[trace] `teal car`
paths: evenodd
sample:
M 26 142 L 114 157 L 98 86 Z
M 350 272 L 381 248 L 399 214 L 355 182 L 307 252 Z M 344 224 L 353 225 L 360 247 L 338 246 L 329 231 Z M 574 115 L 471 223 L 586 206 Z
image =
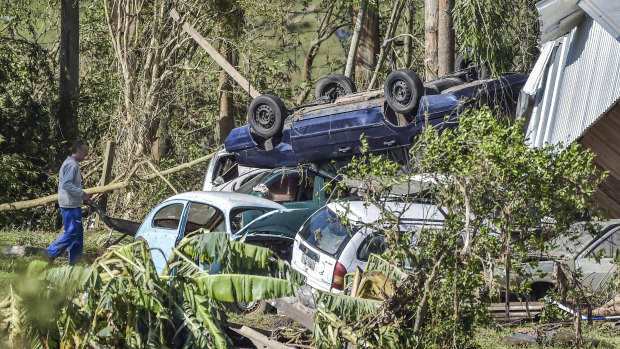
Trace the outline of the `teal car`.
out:
M 151 256 L 158 273 L 162 273 L 168 262 L 173 248 L 177 245 L 182 238 L 199 229 L 226 232 L 231 240 L 236 240 L 259 245 L 269 248 L 284 259 L 290 259 L 291 247 L 297 231 L 307 217 L 302 211 L 287 208 L 273 201 L 250 195 L 231 192 L 207 192 L 198 191 L 178 194 L 169 198 L 158 205 L 148 214 L 141 224 L 134 239 L 144 241 L 151 251 Z

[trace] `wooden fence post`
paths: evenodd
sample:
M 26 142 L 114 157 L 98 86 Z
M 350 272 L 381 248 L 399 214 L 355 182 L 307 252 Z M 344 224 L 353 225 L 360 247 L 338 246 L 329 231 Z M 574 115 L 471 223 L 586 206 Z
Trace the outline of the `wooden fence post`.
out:
M 115 153 L 115 142 L 111 141 L 107 141 L 104 156 L 103 167 L 101 179 L 99 185 L 102 186 L 109 184 L 112 178 L 112 171 L 113 161 Z M 107 215 L 107 204 L 108 194 L 106 193 L 102 193 L 98 203 L 103 210 Z M 98 226 L 100 221 L 98 215 L 94 226 Z

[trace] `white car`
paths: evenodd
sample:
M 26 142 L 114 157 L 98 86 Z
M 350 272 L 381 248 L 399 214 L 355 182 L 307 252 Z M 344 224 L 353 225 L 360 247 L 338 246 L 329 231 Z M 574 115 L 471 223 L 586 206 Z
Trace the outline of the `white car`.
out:
M 344 278 L 347 273 L 355 272 L 356 267 L 364 268 L 371 253 L 380 254 L 386 250 L 386 242 L 380 232 L 380 226 L 371 224 L 381 219 L 381 211 L 379 207 L 360 201 L 352 201 L 347 203 L 341 202 L 331 202 L 317 211 L 304 222 L 295 238 L 291 266 L 296 270 L 305 275 L 307 284 L 313 288 L 324 291 L 341 293 L 344 287 Z M 427 204 L 388 202 L 386 208 L 393 213 L 405 211 L 400 217 L 402 222 L 401 229 L 410 231 L 425 228 L 442 227 L 444 219 L 436 206 Z M 346 226 L 341 223 L 344 216 L 351 223 Z
M 228 153 L 224 148 L 215 153 L 211 159 L 204 178 L 202 191 L 234 191 L 256 176 L 269 171 L 269 169 L 261 169 L 237 165 L 234 154 Z
M 613 259 L 620 255 L 620 221 L 618 219 L 594 223 L 597 231 L 593 236 L 580 224 L 574 227 L 579 234 L 574 238 L 561 237 L 550 242 L 555 247 L 548 251 L 545 256 L 531 256 L 538 262 L 537 266 L 526 264 L 522 265 L 526 274 L 531 274 L 530 278 L 517 277 L 513 272 L 514 282 L 522 283 L 528 279 L 531 283 L 531 297 L 537 300 L 545 296 L 547 291 L 555 286 L 556 280 L 553 274 L 555 261 L 559 261 L 564 264 L 572 271 L 580 271 L 579 280 L 582 285 L 591 291 L 596 292 L 603 291 L 612 279 L 617 270 Z M 505 284 L 504 269 L 500 267 L 495 270 L 500 287 Z

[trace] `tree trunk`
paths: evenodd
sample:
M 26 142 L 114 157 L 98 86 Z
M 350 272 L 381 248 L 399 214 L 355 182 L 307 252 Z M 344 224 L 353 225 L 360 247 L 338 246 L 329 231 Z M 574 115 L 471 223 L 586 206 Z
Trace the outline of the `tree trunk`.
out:
M 391 48 L 392 39 L 397 28 L 400 17 L 401 12 L 403 8 L 403 0 L 399 0 L 395 2 L 392 12 L 389 24 L 384 38 L 373 74 L 372 78 L 368 86 L 368 91 L 374 88 L 376 84 L 377 80 L 378 72 L 386 57 L 388 52 Z
M 164 156 L 167 151 L 167 146 L 168 122 L 168 118 L 162 118 L 159 123 L 156 135 L 152 143 L 152 147 L 151 151 L 153 159 L 158 162 Z M 178 109 L 173 107 L 171 111 L 176 117 L 179 114 Z
M 450 73 L 454 70 L 455 48 L 455 36 L 454 32 L 452 12 L 454 8 L 454 0 L 439 0 L 439 10 L 438 33 L 438 76 L 440 77 Z
M 510 270 L 511 266 L 510 243 L 510 234 L 509 232 L 505 234 L 505 243 L 504 241 L 505 247 L 504 258 L 505 264 L 504 262 L 505 270 L 505 318 L 507 323 L 510 318 Z
M 410 36 L 413 36 L 415 31 L 414 25 L 415 21 L 414 22 L 415 9 L 413 1 L 406 4 L 407 8 L 406 28 L 406 33 L 410 35 L 405 37 L 405 48 L 404 46 L 405 54 L 405 63 L 406 67 L 404 68 L 410 69 L 412 65 L 413 59 L 413 38 Z
M 380 44 L 379 29 L 379 18 L 378 14 L 374 8 L 378 8 L 379 5 L 377 1 L 375 7 L 371 6 L 367 6 L 366 18 L 363 22 L 361 30 L 360 41 L 356 56 L 355 73 L 356 81 L 358 85 L 358 89 L 362 90 L 362 86 L 366 86 L 369 80 L 369 76 L 372 69 L 376 64 L 377 56 L 379 53 Z
M 319 27 L 317 31 L 317 38 L 312 41 L 309 49 L 304 61 L 304 67 L 302 73 L 302 82 L 305 87 L 297 99 L 297 104 L 300 105 L 304 103 L 310 93 L 312 82 L 311 74 L 312 70 L 313 61 L 317 54 L 322 43 L 330 37 L 336 30 L 343 25 L 335 25 L 331 22 L 331 18 L 335 4 L 333 1 L 329 7 L 328 7 Z
M 234 127 L 234 116 L 233 93 L 233 88 L 228 74 L 222 70 L 219 74 L 219 94 L 220 100 L 219 123 L 219 139 L 221 144 L 223 144 L 226 138 Z M 232 50 L 228 50 L 228 45 L 223 40 L 220 44 L 220 53 L 225 57 L 228 62 L 232 62 Z
M 60 134 L 58 138 L 71 143 L 76 139 L 77 135 L 78 82 L 79 76 L 79 5 L 77 1 L 71 0 L 61 0 L 61 25 L 59 81 L 59 99 L 58 120 Z
M 357 13 L 356 18 L 355 25 L 351 40 L 349 51 L 347 56 L 347 60 L 345 68 L 345 76 L 352 78 L 353 74 L 354 62 L 357 50 L 359 44 L 361 31 L 368 3 L 368 0 L 361 0 Z
M 425 59 L 424 66 L 425 64 L 426 80 L 428 81 L 437 78 L 438 54 L 437 40 L 438 14 L 438 0 L 425 0 Z

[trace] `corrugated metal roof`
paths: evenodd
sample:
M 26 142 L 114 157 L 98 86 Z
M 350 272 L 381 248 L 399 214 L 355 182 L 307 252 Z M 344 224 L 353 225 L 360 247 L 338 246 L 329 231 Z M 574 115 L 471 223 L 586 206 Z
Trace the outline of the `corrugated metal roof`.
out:
M 545 60 L 546 69 L 540 70 L 529 76 L 537 84 L 530 84 L 529 96 L 522 95 L 525 101 L 520 101 L 522 116 L 530 118 L 526 134 L 533 146 L 541 146 L 546 143 L 551 144 L 563 143 L 567 145 L 573 142 L 613 104 L 620 96 L 620 43 L 589 16 L 581 23 L 566 36 L 555 40 L 552 44 L 551 52 L 546 55 L 541 55 L 541 59 Z
M 585 13 L 578 5 L 579 0 L 544 0 L 539 2 L 535 5 L 539 14 L 539 18 L 541 34 L 539 42 L 542 43 L 555 39 L 570 32 L 584 17 Z
M 620 1 L 616 0 L 544 0 L 539 2 L 535 5 L 539 14 L 540 29 L 541 33 L 538 43 L 544 43 L 551 40 L 554 40 L 568 33 L 581 22 L 586 13 L 596 21 L 616 39 L 620 41 Z
M 581 0 L 578 5 L 591 17 L 597 22 L 607 31 L 618 40 L 620 40 L 620 2 L 617 0 Z

